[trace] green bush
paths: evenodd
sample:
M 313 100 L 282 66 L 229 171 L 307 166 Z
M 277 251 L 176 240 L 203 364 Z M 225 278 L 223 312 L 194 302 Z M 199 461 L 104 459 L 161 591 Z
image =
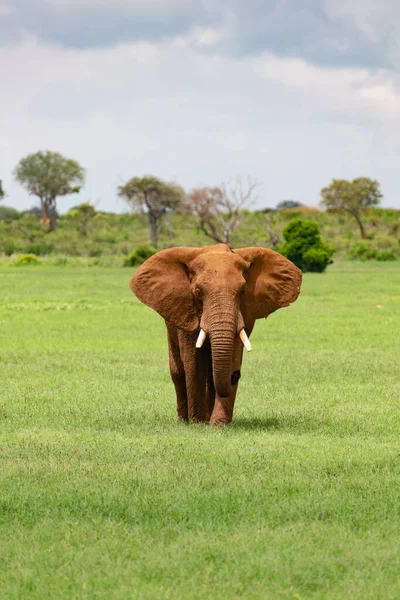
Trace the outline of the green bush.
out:
M 329 264 L 333 262 L 331 257 L 336 250 L 324 242 L 321 238 L 318 224 L 310 220 L 297 219 L 290 222 L 283 231 L 283 235 L 285 242 L 280 249 L 280 252 L 305 272 L 309 271 L 314 272 L 323 272 Z
M 322 242 L 321 246 L 315 246 L 310 248 L 304 253 L 303 258 L 303 265 L 302 270 L 306 272 L 323 272 L 326 268 L 332 261 L 331 257 L 332 255 L 331 248 Z
M 51 253 L 53 249 L 53 245 L 45 242 L 38 242 L 36 243 L 32 243 L 28 245 L 24 248 L 25 253 L 30 254 L 34 254 L 38 256 L 46 255 Z
M 349 254 L 352 259 L 364 261 L 376 259 L 378 254 L 376 249 L 366 242 L 359 241 L 350 249 Z
M 5 221 L 16 220 L 20 219 L 21 215 L 16 209 L 6 206 L 0 206 L 0 221 L 5 220 Z
M 35 254 L 20 254 L 15 258 L 11 264 L 15 266 L 32 265 L 36 265 L 41 264 L 41 262 L 37 257 Z
M 395 261 L 398 259 L 397 258 L 393 251 L 380 251 L 382 252 L 378 252 L 376 257 L 378 261 Z
M 11 241 L 8 241 L 4 243 L 2 249 L 6 256 L 10 256 L 16 252 L 19 249 L 15 242 Z
M 55 266 L 67 266 L 70 262 L 70 258 L 67 256 L 62 255 L 58 255 L 54 257 L 54 259 L 51 264 L 52 264 Z
M 127 256 L 124 260 L 124 266 L 136 266 L 140 265 L 157 252 L 156 248 L 146 245 L 142 245 L 136 247 L 132 253 Z

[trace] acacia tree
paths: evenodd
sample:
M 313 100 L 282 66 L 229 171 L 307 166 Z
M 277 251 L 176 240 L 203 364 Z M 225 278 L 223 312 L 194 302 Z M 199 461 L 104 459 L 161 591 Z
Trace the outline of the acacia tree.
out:
M 59 153 L 48 151 L 41 151 L 29 155 L 22 159 L 16 167 L 14 171 L 14 176 L 17 182 L 27 189 L 29 194 L 37 196 L 40 200 L 43 222 L 49 222 L 51 231 L 56 228 L 56 203 L 57 197 L 77 193 L 79 193 L 84 183 L 85 177 L 85 170 L 74 160 L 65 158 Z
M 185 196 L 183 189 L 179 185 L 172 183 L 167 183 L 153 176 L 145 176 L 141 178 L 135 176 L 118 188 L 118 195 L 125 200 L 126 200 L 133 210 L 137 209 L 147 215 L 149 227 L 149 236 L 151 245 L 157 248 L 159 232 L 162 220 L 166 213 L 175 210 L 183 203 Z
M 241 214 L 244 208 L 248 206 L 253 199 L 253 195 L 258 183 L 249 178 L 245 184 L 239 179 L 230 184 L 223 184 L 218 187 L 202 187 L 194 188 L 188 195 L 186 205 L 186 210 L 198 217 L 200 227 L 204 234 L 218 243 L 224 243 L 229 244 L 233 233 L 239 227 Z
M 362 240 L 367 238 L 361 216 L 365 209 L 378 205 L 382 196 L 380 189 L 379 182 L 370 178 L 360 177 L 351 181 L 334 179 L 330 185 L 321 191 L 322 200 L 321 204 L 328 209 L 337 210 L 343 210 L 349 212 L 356 220 L 359 227 Z

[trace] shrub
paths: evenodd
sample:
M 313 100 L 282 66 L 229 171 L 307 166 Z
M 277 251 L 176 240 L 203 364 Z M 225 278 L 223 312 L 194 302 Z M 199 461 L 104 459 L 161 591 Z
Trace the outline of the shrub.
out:
M 10 207 L 4 206 L 0 206 L 0 221 L 5 221 L 16 220 L 20 219 L 21 215 L 17 210 Z
M 51 253 L 53 249 L 53 245 L 45 242 L 39 242 L 35 243 L 31 243 L 24 248 L 26 254 L 34 254 L 38 256 L 46 255 Z
M 15 258 L 11 264 L 15 266 L 30 265 L 36 265 L 41 264 L 41 262 L 37 257 L 35 254 L 20 254 Z
M 306 272 L 323 272 L 326 268 L 332 261 L 331 257 L 332 255 L 331 248 L 322 242 L 322 246 L 315 246 L 310 248 L 304 253 L 303 258 L 303 266 L 302 270 Z
M 285 242 L 279 251 L 306 273 L 306 271 L 319 272 L 323 272 L 326 268 L 328 264 L 332 263 L 332 256 L 335 250 L 321 239 L 320 232 L 318 224 L 310 220 L 297 219 L 290 222 L 283 231 L 283 235 Z
M 359 241 L 350 249 L 349 254 L 352 259 L 364 261 L 368 260 L 372 260 L 377 258 L 377 250 L 370 245 L 366 242 Z
M 6 256 L 10 256 L 16 252 L 19 249 L 17 245 L 12 241 L 8 241 L 3 244 L 3 252 L 4 252 Z
M 56 266 L 66 266 L 70 263 L 70 259 L 68 256 L 58 255 L 57 255 L 52 262 L 53 265 Z
M 397 258 L 393 251 L 380 251 L 382 252 L 377 252 L 377 256 L 376 257 L 378 261 L 395 261 L 398 259 Z
M 146 245 L 142 245 L 135 248 L 135 250 L 124 259 L 124 266 L 136 266 L 140 265 L 157 252 L 156 248 Z

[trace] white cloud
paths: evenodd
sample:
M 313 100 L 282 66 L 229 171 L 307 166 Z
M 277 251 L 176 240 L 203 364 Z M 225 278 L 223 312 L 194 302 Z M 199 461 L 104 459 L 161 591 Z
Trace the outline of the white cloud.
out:
M 386 70 L 371 71 L 366 69 L 330 69 L 308 64 L 304 59 L 282 59 L 269 55 L 265 55 L 252 61 L 257 71 L 261 73 L 267 79 L 278 80 L 293 89 L 301 91 L 305 94 L 315 110 L 327 115 L 340 113 L 344 118 L 352 115 L 355 119 L 361 116 L 373 120 L 388 120 L 400 118 L 400 93 L 395 89 L 393 72 Z
M 41 149 L 54 149 L 78 160 L 88 169 L 88 182 L 82 197 L 101 202 L 102 208 L 117 209 L 115 187 L 133 174 L 153 173 L 168 180 L 175 179 L 187 187 L 199 184 L 212 184 L 237 176 L 253 175 L 266 184 L 259 204 L 270 205 L 289 197 L 316 204 L 320 189 L 333 177 L 373 176 L 381 180 L 388 205 L 398 205 L 397 182 L 400 130 L 400 98 L 389 71 L 370 72 L 366 69 L 332 69 L 312 66 L 304 60 L 276 57 L 268 52 L 257 58 L 233 59 L 199 51 L 197 44 L 203 40 L 212 45 L 219 32 L 204 32 L 162 43 L 124 44 L 112 49 L 90 50 L 71 50 L 41 43 L 31 38 L 16 46 L 8 46 L 0 56 L 3 110 L 0 116 L 0 162 L 10 203 L 26 207 L 31 201 L 11 180 L 11 170 L 23 155 Z M 75 197 L 62 201 L 62 209 L 76 202 Z
M 12 14 L 14 10 L 14 8 L 11 4 L 10 2 L 5 1 L 1 1 L 0 4 L 0 17 L 4 17 Z

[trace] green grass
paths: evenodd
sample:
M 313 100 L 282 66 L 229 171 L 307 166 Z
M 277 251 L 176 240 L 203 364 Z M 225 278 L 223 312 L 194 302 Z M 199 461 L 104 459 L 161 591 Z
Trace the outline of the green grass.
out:
M 253 353 L 245 356 L 233 426 L 220 429 L 176 423 L 174 394 L 168 371 L 165 327 L 160 317 L 139 303 L 128 289 L 129 269 L 0 268 L 0 598 L 38 599 L 239 598 L 396 599 L 400 597 L 400 367 L 399 360 L 400 314 L 399 306 L 400 270 L 396 264 L 336 264 L 324 275 L 306 274 L 299 302 L 258 323 L 252 337 Z

